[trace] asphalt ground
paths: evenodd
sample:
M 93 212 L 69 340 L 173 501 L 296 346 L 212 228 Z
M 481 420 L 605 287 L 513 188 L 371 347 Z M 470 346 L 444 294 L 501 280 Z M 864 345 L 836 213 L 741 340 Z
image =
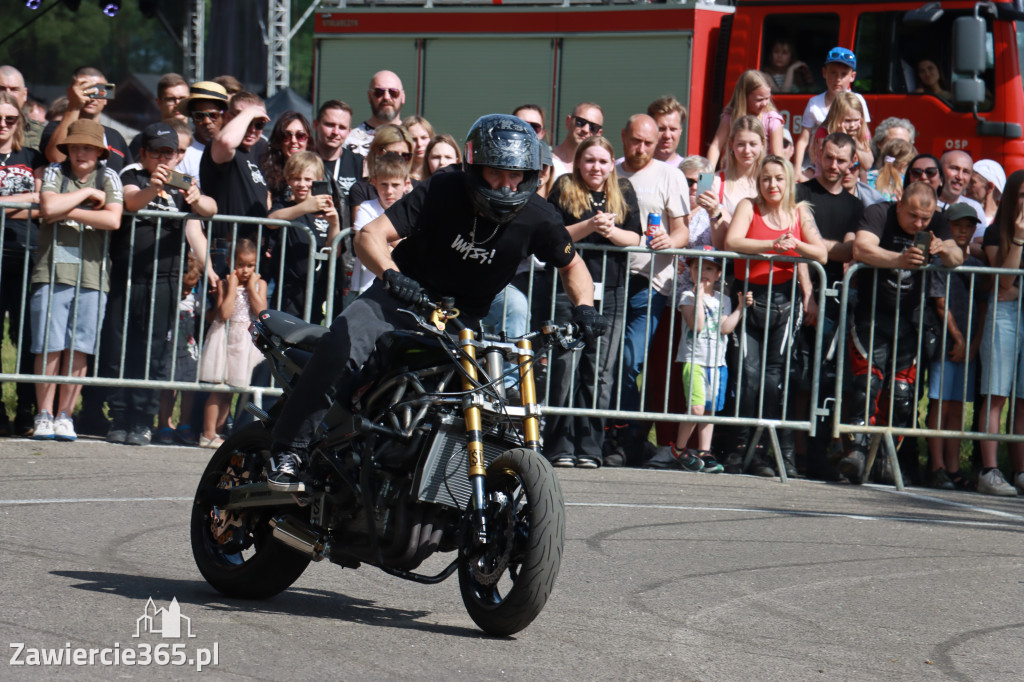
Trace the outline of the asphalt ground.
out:
M 545 610 L 529 628 L 511 638 L 491 638 L 479 632 L 463 609 L 455 577 L 435 587 L 409 583 L 366 567 L 351 571 L 325 562 L 313 564 L 292 588 L 271 600 L 252 602 L 224 599 L 204 582 L 193 563 L 187 530 L 191 496 L 210 451 L 186 448 L 113 446 L 89 440 L 63 444 L 0 440 L 0 636 L 9 645 L 0 670 L 1 679 L 195 679 L 201 675 L 187 661 L 217 650 L 217 662 L 206 664 L 202 679 L 334 680 L 1021 680 L 1024 672 L 1024 498 L 999 499 L 976 494 L 792 480 L 787 484 L 751 477 L 617 469 L 558 470 L 568 506 L 567 541 L 560 576 Z M 33 650 L 133 649 L 135 654 L 162 644 L 183 643 L 184 666 L 99 665 L 43 665 L 30 665 Z M 162 609 L 175 597 L 195 636 L 169 640 L 144 629 L 133 637 L 150 597 Z M 445 554 L 421 568 L 438 570 L 451 559 Z

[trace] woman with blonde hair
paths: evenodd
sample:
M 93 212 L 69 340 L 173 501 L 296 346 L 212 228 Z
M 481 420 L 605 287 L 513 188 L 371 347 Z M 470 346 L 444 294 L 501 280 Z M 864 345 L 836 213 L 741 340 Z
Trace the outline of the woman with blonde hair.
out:
M 795 309 L 793 278 L 796 273 L 804 309 L 814 308 L 808 265 L 774 260 L 736 260 L 734 272 L 737 286 L 752 293 L 754 303 L 747 311 L 737 386 L 740 416 L 780 420 L 783 414 L 786 359 L 790 352 L 799 311 Z M 794 170 L 788 160 L 770 154 L 759 164 L 757 176 L 758 185 L 756 198 L 743 200 L 738 207 L 725 236 L 725 249 L 751 255 L 780 255 L 800 257 L 825 263 L 828 254 L 808 205 L 795 200 Z M 793 432 L 780 429 L 778 436 L 787 475 L 796 476 Z M 726 459 L 727 470 L 742 462 L 751 436 L 750 429 L 744 426 L 737 436 L 738 452 Z M 771 477 L 775 472 L 763 458 L 757 456 L 750 461 L 750 473 Z
M 883 197 L 887 201 L 897 201 L 901 198 L 903 191 L 903 178 L 910 163 L 913 159 L 917 152 L 911 143 L 898 138 L 893 138 L 885 143 L 880 150 L 882 161 L 881 167 L 877 170 L 868 171 L 868 181 Z
M 592 246 L 637 246 L 645 243 L 636 194 L 630 182 L 616 176 L 614 151 L 608 139 L 593 135 L 576 148 L 573 171 L 559 178 L 547 199 L 561 215 L 574 243 Z M 628 254 L 583 247 L 579 252 L 600 292 L 597 304 L 610 323 L 610 332 L 601 339 L 600 350 L 589 346 L 581 352 L 556 354 L 549 367 L 551 392 L 549 404 L 585 408 L 610 409 L 615 379 L 615 367 L 623 328 L 626 287 L 628 276 Z M 545 449 L 554 466 L 596 468 L 603 463 L 602 451 L 605 425 L 603 419 L 555 415 L 548 418 L 545 425 Z M 555 320 L 569 320 L 572 316 L 572 303 L 560 286 L 555 297 Z
M 718 215 L 709 216 L 712 230 L 721 225 L 728 225 L 736 209 L 742 200 L 757 197 L 757 172 L 765 153 L 766 140 L 763 126 L 755 116 L 747 115 L 734 120 L 727 142 L 725 169 L 717 174 L 713 182 L 712 191 L 717 198 L 720 209 Z
M 719 125 L 708 151 L 707 157 L 713 168 L 717 167 L 730 135 L 734 121 L 748 115 L 756 117 L 764 130 L 768 153 L 782 156 L 784 141 L 783 130 L 785 121 L 775 108 L 771 98 L 772 90 L 772 79 L 759 70 L 748 70 L 743 73 L 736 83 L 731 101 L 723 111 Z
M 435 136 L 434 127 L 422 116 L 414 115 L 406 118 L 402 123 L 402 127 L 408 131 L 413 141 L 413 161 L 410 171 L 410 177 L 415 180 L 422 180 L 429 176 L 426 166 L 426 148 Z

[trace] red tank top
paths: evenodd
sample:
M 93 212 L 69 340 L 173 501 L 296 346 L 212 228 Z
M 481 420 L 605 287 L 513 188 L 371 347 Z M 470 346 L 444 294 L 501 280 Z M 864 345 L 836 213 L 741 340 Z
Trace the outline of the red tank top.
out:
M 770 277 L 773 285 L 789 282 L 793 278 L 794 263 L 790 262 L 755 260 L 748 261 L 742 260 L 736 260 L 734 266 L 735 277 L 739 280 L 747 279 L 747 265 L 749 261 L 749 280 L 750 284 L 767 285 Z M 755 201 L 753 215 L 746 237 L 752 239 L 763 239 L 775 241 L 784 233 L 770 227 L 761 215 L 759 207 Z M 799 216 L 797 211 L 796 220 L 790 231 L 795 238 L 802 241 L 802 235 Z M 792 256 L 799 256 L 798 251 L 792 250 L 783 253 L 771 250 L 765 253 Z

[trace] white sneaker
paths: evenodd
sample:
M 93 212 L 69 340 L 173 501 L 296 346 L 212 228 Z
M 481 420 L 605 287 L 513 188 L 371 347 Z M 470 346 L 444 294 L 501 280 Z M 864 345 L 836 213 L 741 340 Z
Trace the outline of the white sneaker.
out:
M 53 422 L 53 433 L 56 440 L 60 441 L 71 442 L 75 441 L 77 437 L 72 420 L 65 412 L 61 412 L 57 419 Z
M 1014 475 L 1014 486 L 1016 487 L 1020 494 L 1024 495 L 1024 471 L 1018 472 Z
M 980 474 L 978 480 L 978 492 L 985 494 L 1001 496 L 1017 496 L 1017 489 L 1006 481 L 999 469 L 994 469 L 986 473 Z
M 44 410 L 34 417 L 34 430 L 32 438 L 36 440 L 51 440 L 55 437 L 53 417 L 46 411 Z

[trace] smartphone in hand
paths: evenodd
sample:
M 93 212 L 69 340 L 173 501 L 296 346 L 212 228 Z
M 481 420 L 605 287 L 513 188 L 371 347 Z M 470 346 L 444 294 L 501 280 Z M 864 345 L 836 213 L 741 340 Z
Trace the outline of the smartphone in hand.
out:
M 697 187 L 697 194 L 698 196 L 712 189 L 714 174 L 702 172 L 699 175 Z

